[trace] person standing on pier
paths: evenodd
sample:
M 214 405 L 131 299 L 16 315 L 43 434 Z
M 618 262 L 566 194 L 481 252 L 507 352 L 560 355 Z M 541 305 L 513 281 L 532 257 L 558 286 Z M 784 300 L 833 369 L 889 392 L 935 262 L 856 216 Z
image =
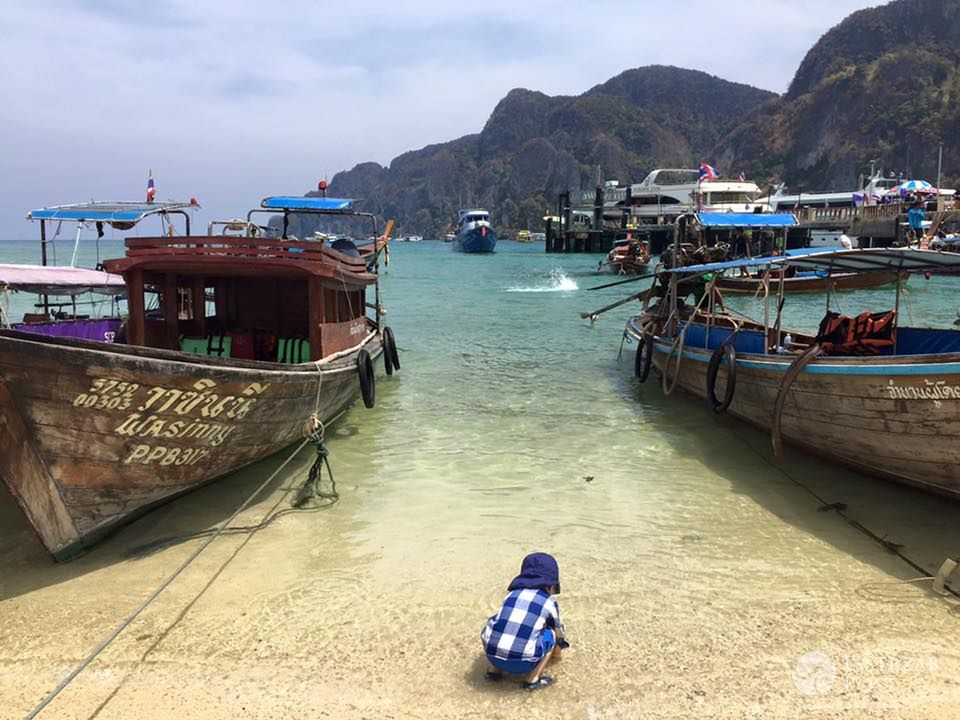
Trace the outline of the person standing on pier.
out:
M 923 239 L 924 233 L 922 223 L 925 217 L 925 214 L 919 201 L 916 201 L 908 212 L 908 222 L 913 238 L 908 240 L 908 244 L 912 244 L 914 240 L 918 243 Z

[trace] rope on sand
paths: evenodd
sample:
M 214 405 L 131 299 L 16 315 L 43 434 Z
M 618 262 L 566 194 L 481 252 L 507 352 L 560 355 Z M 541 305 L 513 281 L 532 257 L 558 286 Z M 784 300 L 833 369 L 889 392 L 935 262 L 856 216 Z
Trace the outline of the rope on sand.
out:
M 32 720 L 51 702 L 114 640 L 215 540 L 227 531 L 228 527 L 280 473 L 307 444 L 314 442 L 324 450 L 318 450 L 318 457 L 313 466 L 308 484 L 315 480 L 314 473 L 318 473 L 320 464 L 326 461 L 326 451 L 323 447 L 324 424 L 318 418 L 319 406 L 305 423 L 304 439 L 270 476 L 259 485 L 235 511 L 192 553 L 134 610 L 129 614 L 37 705 L 25 716 L 25 720 Z M 323 375 L 319 375 L 317 402 L 318 404 Z M 263 525 L 275 518 L 268 518 Z M 336 492 L 334 484 L 334 497 Z

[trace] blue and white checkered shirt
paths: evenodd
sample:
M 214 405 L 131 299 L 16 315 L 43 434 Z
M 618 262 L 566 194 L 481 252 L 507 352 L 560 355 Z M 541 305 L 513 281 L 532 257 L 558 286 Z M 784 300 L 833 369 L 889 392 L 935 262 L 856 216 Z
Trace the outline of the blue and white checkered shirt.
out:
M 489 619 L 481 634 L 486 654 L 504 660 L 538 661 L 544 657 L 543 645 L 540 641 L 543 630 L 547 627 L 563 629 L 560 622 L 558 602 L 544 589 L 519 589 L 509 592 L 498 613 Z

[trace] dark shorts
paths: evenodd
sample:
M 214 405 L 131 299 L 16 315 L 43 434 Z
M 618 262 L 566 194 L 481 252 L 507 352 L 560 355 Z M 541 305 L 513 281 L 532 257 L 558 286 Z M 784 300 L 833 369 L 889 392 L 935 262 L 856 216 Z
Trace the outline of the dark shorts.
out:
M 518 675 L 529 675 L 546 656 L 552 651 L 556 643 L 555 634 L 552 629 L 546 628 L 541 634 L 537 648 L 538 659 L 532 660 L 505 660 L 490 655 L 486 656 L 492 666 L 503 672 Z

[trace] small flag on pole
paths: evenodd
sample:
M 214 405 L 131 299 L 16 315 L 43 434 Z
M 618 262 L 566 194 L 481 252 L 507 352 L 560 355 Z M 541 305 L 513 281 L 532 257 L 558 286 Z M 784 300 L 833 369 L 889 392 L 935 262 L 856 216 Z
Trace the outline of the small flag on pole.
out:
M 717 170 L 708 164 L 701 162 L 699 169 L 699 181 L 711 181 L 716 180 L 719 176 Z
M 156 188 L 154 179 L 152 169 L 149 172 L 147 184 L 146 195 L 146 201 L 149 203 L 153 202 L 156 192 Z
M 746 178 L 744 171 L 741 170 L 739 174 L 739 182 L 745 182 Z

